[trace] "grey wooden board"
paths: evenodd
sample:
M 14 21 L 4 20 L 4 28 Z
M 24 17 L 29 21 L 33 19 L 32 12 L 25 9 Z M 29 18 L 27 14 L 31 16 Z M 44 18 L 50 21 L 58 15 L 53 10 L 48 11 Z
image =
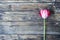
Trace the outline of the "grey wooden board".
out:
M 5 34 L 43 34 L 43 19 L 39 16 L 38 10 L 35 9 L 38 8 L 40 9 L 41 7 L 44 7 L 50 5 L 49 3 L 20 3 L 20 1 L 18 2 L 16 0 L 14 1 L 13 0 L 8 2 L 8 3 L 7 0 L 5 2 L 3 2 L 4 0 L 2 0 L 2 2 L 0 0 L 1 4 L 0 4 L 0 10 L 4 11 L 0 13 L 0 15 L 2 15 L 2 17 L 1 17 L 2 19 L 0 19 L 0 27 L 1 27 L 1 33 L 3 33 L 3 34 L 5 33 Z M 55 23 L 55 21 L 58 21 L 59 20 L 60 22 L 59 17 L 56 16 L 51 16 L 50 18 L 47 19 L 47 21 L 46 21 L 47 23 L 46 24 L 47 25 L 47 34 L 60 34 L 60 31 L 59 31 L 60 29 L 59 29 L 60 28 L 59 25 L 60 23 L 59 22 Z M 50 2 L 50 0 L 47 0 L 47 2 Z M 32 10 L 32 11 L 26 11 L 26 10 Z M 44 2 L 45 0 L 43 0 Z M 51 0 L 52 2 L 53 0 Z M 21 12 L 21 10 L 23 11 Z M 13 2 L 12 1 L 13 1 Z M 16 1 L 16 2 L 15 2 Z M 24 2 L 24 1 L 23 1 Z M 19 11 L 19 12 L 18 12 Z M 58 26 L 57 26 L 58 25 Z

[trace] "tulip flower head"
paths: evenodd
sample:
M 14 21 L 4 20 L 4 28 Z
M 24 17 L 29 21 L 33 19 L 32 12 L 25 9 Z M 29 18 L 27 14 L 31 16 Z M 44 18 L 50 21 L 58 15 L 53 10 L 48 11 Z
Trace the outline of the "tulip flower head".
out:
M 41 9 L 40 12 L 40 16 L 44 19 L 48 18 L 50 15 L 50 11 L 47 9 Z

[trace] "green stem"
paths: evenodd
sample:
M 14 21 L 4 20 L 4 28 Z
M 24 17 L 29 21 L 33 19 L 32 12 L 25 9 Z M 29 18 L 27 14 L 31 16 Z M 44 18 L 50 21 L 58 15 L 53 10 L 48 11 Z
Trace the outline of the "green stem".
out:
M 44 20 L 44 36 L 43 34 L 44 38 L 43 36 L 44 40 L 46 40 L 46 29 L 45 18 Z

